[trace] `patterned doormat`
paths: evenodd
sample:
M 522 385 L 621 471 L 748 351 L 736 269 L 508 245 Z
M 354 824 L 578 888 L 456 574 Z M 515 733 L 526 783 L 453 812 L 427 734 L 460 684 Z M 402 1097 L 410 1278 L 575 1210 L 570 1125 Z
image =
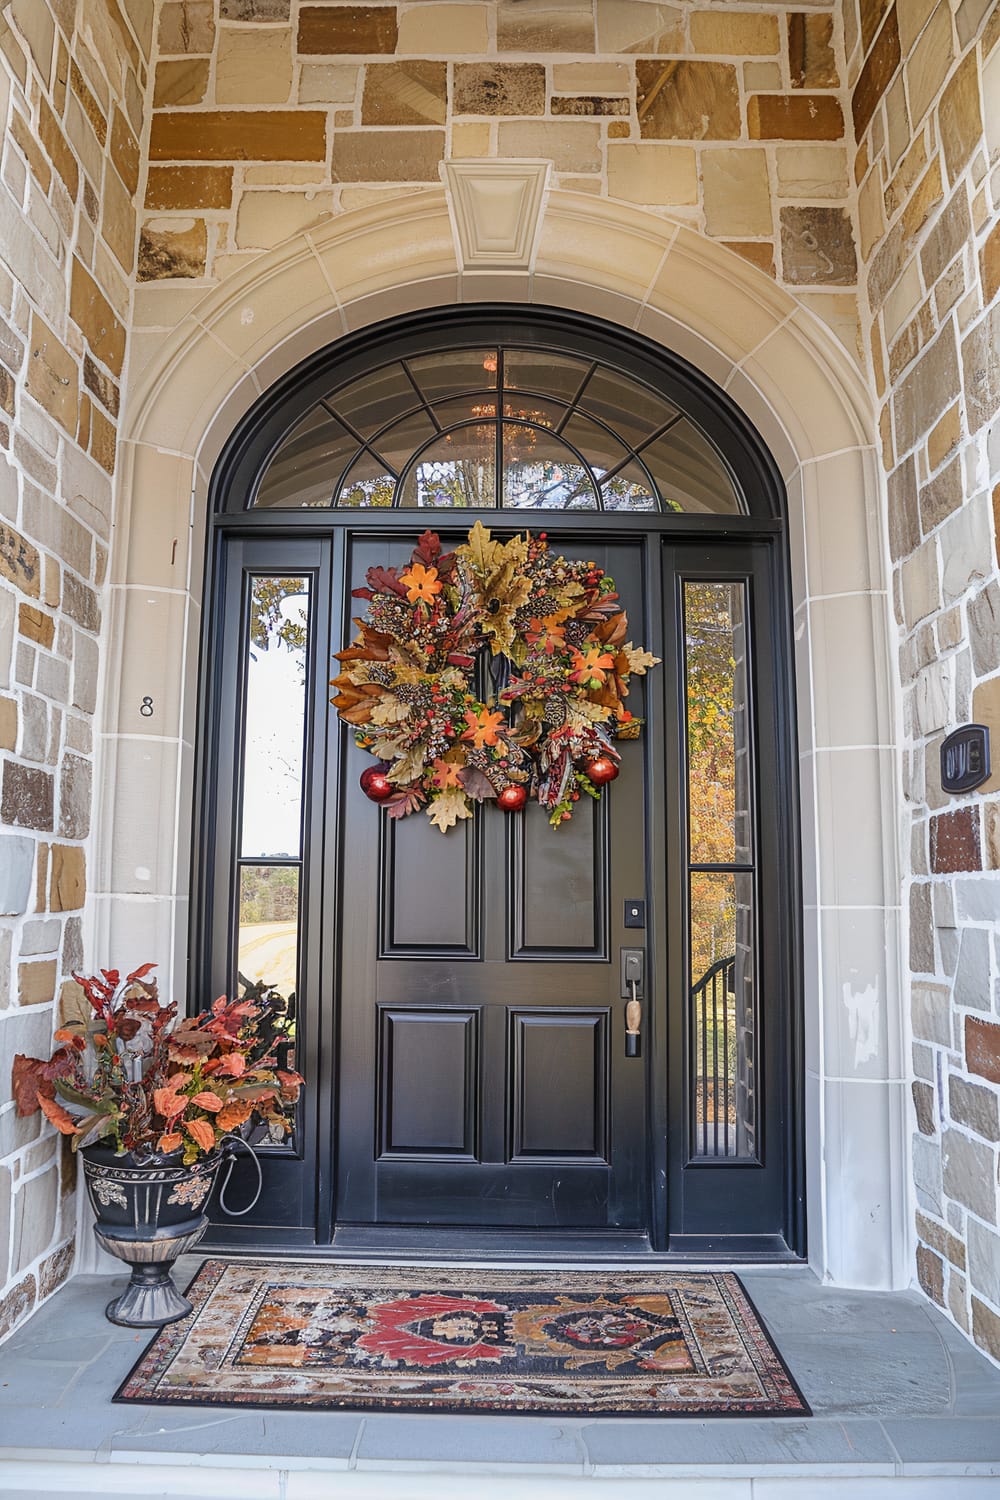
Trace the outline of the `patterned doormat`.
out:
M 714 1273 L 408 1268 L 234 1260 L 206 1259 L 187 1291 L 195 1309 L 187 1318 L 160 1331 L 113 1398 L 118 1402 L 214 1404 L 259 1408 L 642 1416 L 803 1416 L 811 1412 L 735 1275 Z

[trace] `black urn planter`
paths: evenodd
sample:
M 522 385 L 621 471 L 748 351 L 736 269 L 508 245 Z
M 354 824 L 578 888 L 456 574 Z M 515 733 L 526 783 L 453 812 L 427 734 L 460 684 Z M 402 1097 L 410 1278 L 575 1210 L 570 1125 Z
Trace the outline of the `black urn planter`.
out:
M 218 1149 L 189 1166 L 183 1165 L 180 1152 L 138 1160 L 130 1154 L 118 1155 L 109 1147 L 94 1145 L 82 1149 L 86 1187 L 96 1218 L 94 1232 L 101 1247 L 131 1267 L 131 1281 L 123 1294 L 109 1303 L 105 1314 L 111 1322 L 128 1327 L 158 1327 L 178 1320 L 192 1311 L 192 1305 L 179 1293 L 170 1275 L 175 1259 L 192 1249 L 204 1235 L 209 1220 L 204 1210 L 213 1189 L 220 1166 L 230 1157 L 228 1151 Z

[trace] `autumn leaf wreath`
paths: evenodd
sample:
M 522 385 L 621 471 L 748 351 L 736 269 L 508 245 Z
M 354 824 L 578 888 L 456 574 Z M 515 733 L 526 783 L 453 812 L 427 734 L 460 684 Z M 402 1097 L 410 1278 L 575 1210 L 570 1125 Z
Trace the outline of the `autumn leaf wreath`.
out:
M 478 521 L 463 544 L 445 554 L 438 534 L 425 530 L 404 572 L 389 566 L 368 569 L 367 587 L 353 591 L 369 605 L 355 642 L 336 656 L 344 668 L 332 684 L 338 691 L 332 701 L 343 721 L 353 727 L 357 743 L 381 762 L 361 775 L 365 793 L 398 819 L 422 807 L 441 832 L 472 813 L 471 803 L 494 798 L 505 810 L 517 810 L 532 794 L 547 811 L 553 827 L 569 819 L 581 793 L 599 799 L 601 785 L 617 777 L 620 758 L 614 740 L 637 738 L 642 721 L 625 709 L 629 677 L 656 665 L 659 659 L 626 641 L 627 621 L 612 579 L 593 563 L 550 556 L 545 534 L 523 534 L 501 543 Z M 488 645 L 491 656 L 510 663 L 509 680 L 484 702 L 473 690 L 477 659 Z

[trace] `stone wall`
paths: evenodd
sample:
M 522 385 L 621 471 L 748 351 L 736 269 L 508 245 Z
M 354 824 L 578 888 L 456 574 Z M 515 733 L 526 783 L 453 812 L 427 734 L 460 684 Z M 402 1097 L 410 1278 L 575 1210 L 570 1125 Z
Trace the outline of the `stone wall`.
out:
M 1000 421 L 1000 12 L 987 0 L 846 0 L 851 110 L 857 137 L 862 298 L 879 400 L 902 691 L 911 986 L 917 1263 L 920 1284 L 981 1347 L 1000 1360 L 1000 1241 L 997 1182 L 1000 1135 L 1000 705 Z M 996 771 L 981 791 L 956 797 L 941 791 L 940 744 L 947 732 L 967 720 L 992 724 Z
M 0 113 L 4 139 L 0 193 L 0 1080 L 0 1336 L 58 1286 L 73 1264 L 75 1161 L 39 1116 L 19 1121 L 8 1101 L 11 1060 L 15 1052 L 48 1055 L 61 993 L 72 971 L 84 963 L 82 916 L 86 896 L 103 589 L 108 562 L 118 415 L 130 311 L 147 66 L 152 30 L 152 0 L 12 0 L 0 13 Z
M 441 160 L 498 156 L 551 160 L 555 184 L 648 207 L 701 229 L 788 286 L 857 353 L 856 260 L 841 41 L 833 3 L 740 5 L 647 3 L 643 0 L 565 0 L 550 6 L 498 0 L 359 5 L 333 0 L 165 0 L 159 15 L 150 156 L 139 257 L 140 282 L 172 284 L 175 296 L 140 297 L 136 309 L 151 327 L 170 326 L 189 306 L 196 286 L 224 279 L 255 256 L 320 218 L 440 181 Z

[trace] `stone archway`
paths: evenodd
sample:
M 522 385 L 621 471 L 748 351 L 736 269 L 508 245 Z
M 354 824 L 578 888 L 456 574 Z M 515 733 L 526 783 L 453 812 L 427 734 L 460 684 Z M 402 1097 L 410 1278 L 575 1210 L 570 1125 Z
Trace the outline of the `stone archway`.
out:
M 729 392 L 767 442 L 787 484 L 792 551 L 804 868 L 807 1191 L 812 1261 L 818 1273 L 843 1286 L 908 1285 L 904 1040 L 898 974 L 896 704 L 885 638 L 888 616 L 883 571 L 883 512 L 871 396 L 857 368 L 823 324 L 741 258 L 665 218 L 587 196 L 557 191 L 541 199 L 533 245 L 521 269 L 470 269 L 461 257 L 445 191 L 428 191 L 331 219 L 294 237 L 209 293 L 157 348 L 132 387 L 122 427 L 122 464 L 108 629 L 101 802 L 96 854 L 95 945 L 127 962 L 156 953 L 173 955 L 164 983 L 185 972 L 188 860 L 205 515 L 210 472 L 222 445 L 243 412 L 281 374 L 342 334 L 407 311 L 480 299 L 572 307 L 640 332 L 680 354 Z M 143 697 L 153 700 L 155 717 L 139 716 Z

